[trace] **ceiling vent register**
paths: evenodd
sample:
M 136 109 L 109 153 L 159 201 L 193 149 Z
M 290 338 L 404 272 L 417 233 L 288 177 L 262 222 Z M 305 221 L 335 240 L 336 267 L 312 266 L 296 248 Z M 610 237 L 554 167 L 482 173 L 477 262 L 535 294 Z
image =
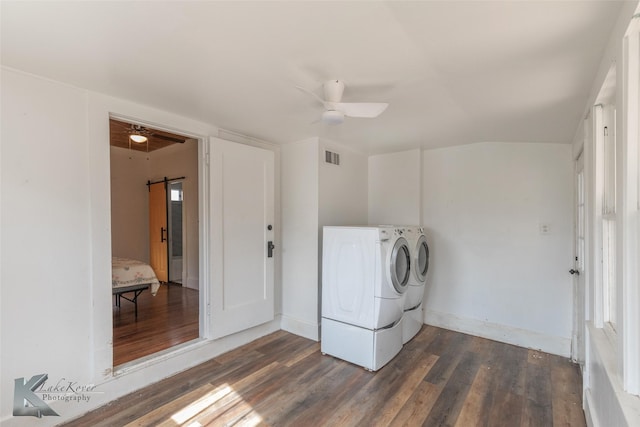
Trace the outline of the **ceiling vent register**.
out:
M 325 150 L 325 162 L 331 164 L 333 164 L 339 166 L 340 164 L 340 154 Z

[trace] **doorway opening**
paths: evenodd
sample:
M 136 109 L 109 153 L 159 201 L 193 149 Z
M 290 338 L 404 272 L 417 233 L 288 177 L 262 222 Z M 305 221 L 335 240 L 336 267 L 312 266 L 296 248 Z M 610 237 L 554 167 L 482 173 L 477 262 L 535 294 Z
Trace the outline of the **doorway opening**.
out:
M 113 365 L 118 366 L 196 339 L 200 338 L 199 321 L 200 290 L 199 271 L 198 202 L 198 139 L 139 124 L 110 118 L 111 217 L 113 306 L 112 311 L 113 333 Z M 123 259 L 127 269 L 119 269 Z
M 180 285 L 184 282 L 183 273 L 183 229 L 184 225 L 183 220 L 183 211 L 184 207 L 183 200 L 183 191 L 182 180 L 170 182 L 169 185 L 168 221 L 169 249 L 168 257 L 169 261 L 169 281 Z

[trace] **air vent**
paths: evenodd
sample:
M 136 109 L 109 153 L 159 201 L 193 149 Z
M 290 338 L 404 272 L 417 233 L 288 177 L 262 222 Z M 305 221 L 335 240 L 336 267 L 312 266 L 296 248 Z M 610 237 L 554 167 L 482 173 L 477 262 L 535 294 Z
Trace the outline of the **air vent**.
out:
M 337 153 L 331 152 L 327 150 L 325 150 L 325 162 L 330 164 L 339 165 L 340 163 L 340 155 Z

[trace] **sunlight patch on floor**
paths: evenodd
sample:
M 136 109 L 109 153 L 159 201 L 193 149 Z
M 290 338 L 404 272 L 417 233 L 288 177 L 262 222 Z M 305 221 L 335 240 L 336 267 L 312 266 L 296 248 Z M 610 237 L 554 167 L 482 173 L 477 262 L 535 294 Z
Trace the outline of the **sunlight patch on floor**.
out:
M 178 426 L 195 427 L 202 427 L 202 425 L 198 420 L 194 420 L 195 417 L 201 418 L 203 417 L 208 418 L 207 416 L 232 402 L 238 402 L 233 405 L 235 407 L 240 406 L 247 410 L 238 422 L 239 425 L 248 426 L 255 426 L 259 424 L 263 421 L 259 414 L 257 414 L 231 386 L 225 383 L 186 406 L 175 413 L 171 416 L 171 420 Z

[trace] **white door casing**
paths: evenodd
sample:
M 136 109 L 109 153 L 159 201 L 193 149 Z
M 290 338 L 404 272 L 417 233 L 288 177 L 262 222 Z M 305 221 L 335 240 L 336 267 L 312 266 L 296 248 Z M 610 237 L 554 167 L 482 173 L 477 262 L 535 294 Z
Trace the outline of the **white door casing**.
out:
M 584 155 L 582 152 L 575 161 L 575 175 L 574 179 L 575 193 L 574 222 L 575 226 L 574 241 L 574 265 L 572 269 L 574 278 L 574 328 L 572 350 L 572 359 L 584 365 L 585 357 L 585 332 L 586 310 L 585 302 L 586 294 L 585 266 L 586 248 L 585 243 L 586 221 L 586 212 L 584 164 Z
M 209 180 L 211 193 L 209 210 L 210 216 L 210 266 L 209 273 L 212 286 L 211 311 L 211 328 L 212 338 L 219 338 L 273 320 L 274 316 L 274 256 L 269 256 L 268 243 L 274 241 L 274 153 L 268 150 L 210 137 L 210 167 Z

